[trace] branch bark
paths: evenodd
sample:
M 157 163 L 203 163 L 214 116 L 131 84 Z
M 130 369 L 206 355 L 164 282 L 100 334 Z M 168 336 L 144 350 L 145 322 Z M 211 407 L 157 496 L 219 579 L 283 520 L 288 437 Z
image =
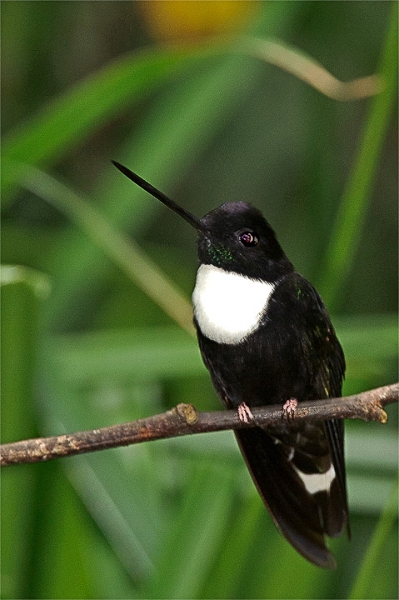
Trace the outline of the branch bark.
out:
M 191 404 L 181 404 L 164 413 L 136 421 L 71 434 L 26 440 L 0 446 L 0 466 L 41 462 L 63 457 L 160 439 L 200 433 L 269 425 L 277 422 L 284 418 L 280 405 L 251 408 L 255 420 L 248 423 L 240 421 L 236 410 L 229 410 L 201 413 Z M 294 416 L 295 421 L 329 420 L 338 418 L 372 420 L 384 423 L 388 420 L 383 406 L 398 401 L 399 391 L 399 382 L 358 394 L 346 397 L 299 403 Z

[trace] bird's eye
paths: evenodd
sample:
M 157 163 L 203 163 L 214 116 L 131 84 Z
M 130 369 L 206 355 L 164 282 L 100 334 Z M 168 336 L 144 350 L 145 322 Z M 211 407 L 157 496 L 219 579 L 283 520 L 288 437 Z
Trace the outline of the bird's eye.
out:
M 254 232 L 247 231 L 245 232 L 244 232 L 239 235 L 239 239 L 242 244 L 247 247 L 252 247 L 257 245 L 259 241 L 258 235 Z

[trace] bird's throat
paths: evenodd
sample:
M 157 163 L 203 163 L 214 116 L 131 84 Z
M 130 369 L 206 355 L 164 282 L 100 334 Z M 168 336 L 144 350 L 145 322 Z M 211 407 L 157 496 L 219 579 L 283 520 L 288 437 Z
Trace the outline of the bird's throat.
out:
M 236 344 L 241 342 L 257 328 L 267 309 L 268 303 L 275 286 L 269 283 L 252 279 L 233 272 L 228 272 L 212 265 L 201 265 L 198 270 L 195 288 L 193 294 L 194 316 L 203 335 L 216 342 L 226 344 Z

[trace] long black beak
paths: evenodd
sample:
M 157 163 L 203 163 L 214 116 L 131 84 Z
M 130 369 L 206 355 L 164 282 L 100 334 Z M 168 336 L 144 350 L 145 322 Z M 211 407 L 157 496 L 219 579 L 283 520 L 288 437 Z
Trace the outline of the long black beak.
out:
M 195 216 L 180 206 L 175 202 L 153 186 L 126 167 L 116 161 L 112 160 L 111 162 L 127 177 L 130 179 L 140 187 L 155 197 L 184 219 L 198 231 L 207 234 L 208 232 L 204 224 Z

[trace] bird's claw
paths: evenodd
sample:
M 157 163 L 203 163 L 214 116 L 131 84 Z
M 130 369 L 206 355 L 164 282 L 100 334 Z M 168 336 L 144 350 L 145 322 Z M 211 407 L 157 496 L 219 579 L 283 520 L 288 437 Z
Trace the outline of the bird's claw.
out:
M 239 420 L 244 423 L 249 423 L 249 421 L 254 420 L 254 417 L 248 405 L 244 402 L 243 402 L 237 408 Z
M 284 404 L 282 409 L 283 413 L 283 418 L 285 418 L 288 420 L 293 420 L 295 415 L 295 413 L 298 403 L 297 399 L 293 398 L 289 398 Z

